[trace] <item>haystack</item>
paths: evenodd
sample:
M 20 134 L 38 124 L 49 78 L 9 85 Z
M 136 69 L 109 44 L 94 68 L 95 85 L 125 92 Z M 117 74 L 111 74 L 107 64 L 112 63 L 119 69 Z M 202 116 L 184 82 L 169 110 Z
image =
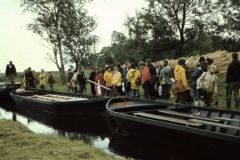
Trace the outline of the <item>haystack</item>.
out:
M 232 60 L 231 55 L 231 53 L 226 51 L 215 51 L 217 52 L 207 54 L 205 55 L 201 55 L 204 56 L 206 58 L 212 58 L 214 60 L 213 64 L 217 66 L 217 70 L 219 71 L 219 75 L 220 74 L 226 73 L 228 65 L 231 61 Z M 198 55 L 196 56 L 184 57 L 180 57 L 187 60 L 187 63 L 190 68 L 193 68 L 198 62 L 200 56 Z M 168 60 L 169 64 L 174 64 L 172 65 L 176 66 L 178 61 L 180 58 L 178 59 L 172 59 Z M 240 56 L 240 52 L 238 52 L 239 57 Z M 162 61 L 159 62 L 162 64 Z

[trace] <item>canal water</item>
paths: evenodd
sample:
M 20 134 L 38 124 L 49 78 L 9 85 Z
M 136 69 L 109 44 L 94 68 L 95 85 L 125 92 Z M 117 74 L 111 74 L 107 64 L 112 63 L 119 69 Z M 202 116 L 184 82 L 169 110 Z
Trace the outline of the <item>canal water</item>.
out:
M 16 121 L 21 123 L 27 127 L 32 131 L 37 134 L 53 135 L 62 136 L 72 139 L 77 139 L 82 140 L 86 143 L 103 151 L 108 154 L 114 155 L 118 157 L 120 157 L 112 152 L 108 149 L 109 141 L 109 136 L 107 133 L 106 128 L 100 128 L 100 132 L 98 129 L 99 128 L 95 126 L 91 126 L 91 124 L 94 124 L 90 118 L 90 124 L 86 123 L 89 124 L 86 129 L 82 130 L 78 128 L 74 128 L 78 125 L 82 125 L 78 122 L 71 120 L 71 122 L 69 122 L 65 119 L 60 119 L 59 123 L 55 121 L 52 123 L 51 121 L 49 124 L 41 121 L 41 118 L 28 115 L 24 115 L 23 113 L 19 113 L 13 110 L 12 111 L 12 106 L 6 105 L 2 105 L 0 101 L 0 119 L 4 119 Z M 53 119 L 46 118 L 46 116 L 45 115 L 42 119 L 46 119 L 46 121 L 50 121 Z M 87 120 L 85 119 L 84 123 L 89 120 Z M 102 127 L 101 124 L 100 127 Z M 68 126 L 63 126 L 66 125 Z M 94 127 L 96 128 L 91 128 Z
M 39 113 L 35 111 L 20 112 L 15 110 L 14 104 L 9 104 L 1 103 L 0 99 L 0 119 L 6 119 L 16 121 L 21 123 L 27 127 L 32 131 L 37 134 L 42 134 L 51 135 L 62 136 L 66 137 L 70 139 L 77 139 L 81 140 L 90 145 L 103 151 L 108 154 L 118 157 L 130 157 L 135 158 L 139 160 L 185 160 L 210 159 L 208 154 L 200 153 L 197 146 L 193 146 L 191 145 L 187 146 L 181 143 L 175 142 L 170 143 L 169 141 L 164 139 L 164 137 L 158 137 L 162 140 L 156 140 L 156 137 L 146 137 L 138 137 L 129 133 L 127 133 L 119 128 L 117 128 L 110 132 L 111 128 L 110 122 L 108 118 L 92 117 L 79 117 L 75 118 L 67 117 L 55 117 L 43 113 Z

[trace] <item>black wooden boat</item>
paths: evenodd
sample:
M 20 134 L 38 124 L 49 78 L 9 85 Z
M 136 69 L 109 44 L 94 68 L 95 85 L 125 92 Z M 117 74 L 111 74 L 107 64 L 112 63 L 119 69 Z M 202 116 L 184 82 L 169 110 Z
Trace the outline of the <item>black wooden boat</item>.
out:
M 14 85 L 3 82 L 0 82 L 0 98 L 10 98 L 10 97 L 9 93 L 14 90 L 21 87 L 21 84 L 19 83 L 14 84 Z
M 141 104 L 139 105 L 130 99 L 130 100 L 125 101 L 121 99 L 111 99 L 107 104 L 107 112 L 112 119 L 111 124 L 114 131 L 124 133 L 124 134 L 136 137 L 141 137 L 140 141 L 146 137 L 154 141 L 165 142 L 165 144 L 182 145 L 180 146 L 190 148 L 197 153 L 207 156 L 217 157 L 221 159 L 228 159 L 238 155 L 238 151 L 240 146 L 240 112 L 229 111 L 218 109 L 197 107 L 189 105 L 169 104 L 158 102 L 158 104 L 148 105 Z
M 37 111 L 45 112 L 50 114 L 54 114 L 60 116 L 66 116 L 95 115 L 99 115 L 104 113 L 105 111 L 105 105 L 109 98 L 94 96 L 86 95 L 82 95 L 73 93 L 69 93 L 43 90 L 29 90 L 21 92 L 18 93 L 17 89 L 16 91 L 12 91 L 10 94 L 16 103 L 15 107 L 19 110 L 27 110 L 29 109 Z

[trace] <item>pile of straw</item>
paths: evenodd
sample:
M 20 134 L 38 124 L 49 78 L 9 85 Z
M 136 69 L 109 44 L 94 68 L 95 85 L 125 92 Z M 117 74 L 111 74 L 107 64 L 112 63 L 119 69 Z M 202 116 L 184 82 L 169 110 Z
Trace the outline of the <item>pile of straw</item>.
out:
M 217 66 L 217 70 L 219 71 L 219 75 L 220 74 L 226 73 L 229 62 L 230 64 L 232 59 L 231 57 L 231 53 L 226 51 L 215 51 L 217 52 L 207 54 L 205 55 L 201 55 L 204 56 L 206 58 L 210 58 L 214 60 L 213 64 Z M 190 68 L 193 68 L 198 62 L 200 56 L 198 55 L 196 56 L 184 57 L 180 57 L 187 60 L 187 63 Z M 175 66 L 177 65 L 178 59 L 171 59 L 167 61 L 170 63 L 168 64 L 173 64 Z M 240 56 L 240 52 L 238 52 L 239 57 Z M 159 62 L 162 64 L 162 61 Z

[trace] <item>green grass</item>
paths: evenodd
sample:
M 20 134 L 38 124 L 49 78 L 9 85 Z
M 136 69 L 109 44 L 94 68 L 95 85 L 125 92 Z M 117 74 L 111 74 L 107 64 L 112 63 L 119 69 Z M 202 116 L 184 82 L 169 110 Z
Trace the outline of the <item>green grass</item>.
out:
M 87 159 L 96 160 L 115 160 L 118 158 L 108 155 L 107 155 L 99 150 L 94 148 L 89 145 L 86 145 L 83 141 L 77 140 L 71 140 L 67 138 L 54 136 L 42 135 L 38 135 L 33 133 L 20 123 L 11 121 L 4 120 L 0 120 L 0 129 L 1 127 L 0 134 L 0 160 L 33 160 L 76 160 L 80 159 L 83 160 Z

